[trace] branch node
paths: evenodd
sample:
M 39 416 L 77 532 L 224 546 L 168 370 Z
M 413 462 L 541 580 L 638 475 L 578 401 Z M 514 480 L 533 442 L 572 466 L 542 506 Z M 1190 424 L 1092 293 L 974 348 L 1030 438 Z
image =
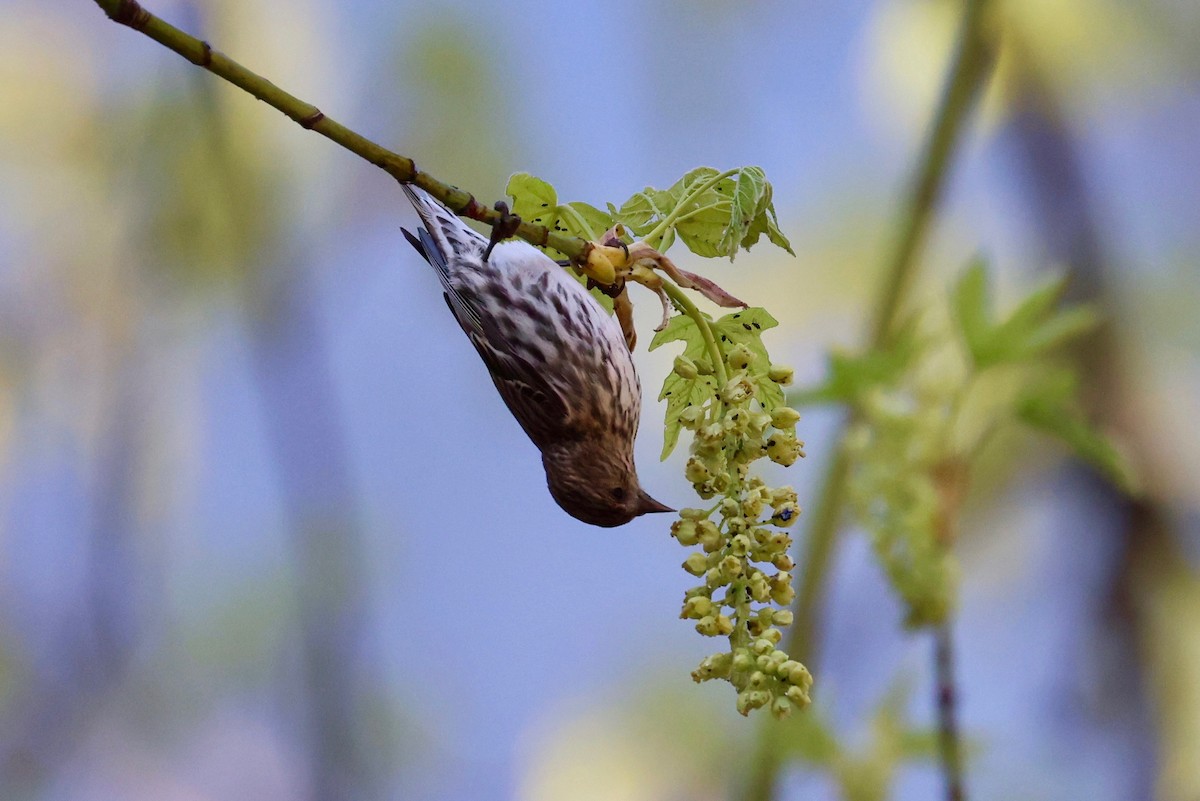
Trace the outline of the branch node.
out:
M 314 108 L 312 112 L 297 120 L 298 124 L 305 129 L 312 129 L 326 117 L 319 109 Z
M 151 20 L 152 15 L 147 11 L 135 0 L 125 0 L 118 4 L 114 12 L 110 15 L 113 21 L 127 26 L 138 31 L 143 31 Z
M 208 42 L 201 40 L 201 56 L 197 64 L 202 67 L 207 68 L 211 66 L 212 60 L 213 49 Z

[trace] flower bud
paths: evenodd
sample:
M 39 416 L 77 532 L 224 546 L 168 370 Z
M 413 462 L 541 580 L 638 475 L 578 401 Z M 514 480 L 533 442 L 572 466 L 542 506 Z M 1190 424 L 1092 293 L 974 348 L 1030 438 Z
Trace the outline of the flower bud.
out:
M 704 419 L 705 413 L 703 407 L 697 406 L 689 406 L 680 413 L 679 421 L 682 427 L 689 430 L 694 430 L 701 424 Z
M 702 553 L 692 553 L 685 561 L 682 566 L 685 571 L 695 576 L 700 576 L 704 574 L 707 569 L 707 561 Z
M 722 636 L 727 636 L 732 633 L 734 627 L 732 621 L 728 616 L 722 614 L 717 616 L 716 620 L 717 632 Z
M 770 367 L 768 373 L 769 379 L 780 385 L 786 386 L 792 383 L 794 376 L 794 372 L 791 367 L 775 364 Z
M 717 621 L 715 617 L 710 615 L 702 617 L 694 626 L 697 632 L 704 636 L 717 636 L 718 632 Z
M 751 549 L 751 542 L 748 536 L 744 534 L 738 534 L 731 539 L 729 547 L 732 554 L 738 557 L 745 557 Z
M 771 713 L 774 718 L 778 720 L 782 720 L 788 718 L 792 712 L 793 708 L 791 702 L 786 698 L 782 697 L 778 697 L 771 703 Z
M 685 356 L 680 355 L 675 358 L 673 369 L 675 373 L 685 379 L 695 379 L 698 374 L 697 366 L 692 360 Z
M 790 701 L 801 706 L 807 706 L 810 702 L 810 698 L 803 688 L 796 685 L 789 686 L 785 694 Z
M 774 613 L 773 620 L 774 624 L 781 626 L 788 626 L 792 624 L 794 617 L 793 612 L 789 610 L 779 610 Z
M 737 653 L 733 656 L 732 666 L 735 671 L 743 672 L 752 668 L 754 664 L 754 659 L 746 649 L 739 649 Z
M 701 375 L 713 375 L 713 366 L 706 358 L 697 358 L 693 362 L 698 374 Z
M 709 515 L 707 510 L 696 508 L 685 508 L 680 510 L 679 515 L 684 519 L 698 522 L 707 519 Z
M 701 596 L 686 599 L 681 612 L 681 618 L 688 619 L 700 619 L 710 614 L 712 610 L 713 605 L 711 600 Z
M 781 432 L 776 432 L 767 442 L 767 456 L 773 461 L 785 467 L 790 466 L 803 454 L 801 443 L 794 437 Z
M 751 648 L 753 652 L 759 655 L 765 655 L 771 653 L 774 649 L 775 643 L 765 638 L 760 638 L 753 641 Z
M 782 637 L 782 633 L 779 629 L 773 628 L 767 628 L 756 642 L 761 642 L 766 641 L 771 643 L 772 647 L 772 651 L 774 651 L 774 646 L 778 644 Z
M 775 525 L 782 527 L 789 527 L 794 524 L 800 513 L 799 507 L 794 502 L 787 502 L 774 507 L 775 511 L 772 521 Z
M 697 527 L 694 521 L 687 520 L 680 520 L 673 523 L 671 527 L 671 534 L 681 545 L 688 546 L 694 545 L 697 541 Z
M 743 568 L 743 564 L 741 560 L 735 556 L 730 555 L 724 558 L 721 563 L 720 568 L 723 574 L 729 578 L 737 578 L 742 574 Z
M 719 568 L 710 568 L 705 573 L 705 579 L 706 583 L 709 587 L 714 589 L 727 584 L 727 579 Z
M 771 424 L 778 428 L 783 429 L 794 427 L 800 417 L 799 412 L 793 408 L 785 406 L 774 409 L 771 413 Z
M 752 388 L 745 379 L 745 375 L 736 375 L 728 381 L 721 391 L 721 397 L 726 403 L 733 404 L 738 404 L 747 400 L 752 394 Z
M 752 351 L 744 344 L 739 344 L 731 349 L 727 357 L 727 362 L 733 370 L 744 370 L 752 363 L 754 355 Z
M 780 554 L 776 554 L 771 560 L 773 566 L 782 571 L 791 571 L 794 567 L 794 560 L 786 553 L 782 553 Z
M 697 484 L 706 481 L 711 475 L 710 471 L 700 460 L 693 456 L 688 461 L 685 467 L 685 476 L 690 483 Z

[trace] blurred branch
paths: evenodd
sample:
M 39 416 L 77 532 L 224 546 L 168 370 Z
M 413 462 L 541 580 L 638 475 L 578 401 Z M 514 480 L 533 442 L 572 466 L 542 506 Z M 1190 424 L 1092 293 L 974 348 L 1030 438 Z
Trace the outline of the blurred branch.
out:
M 335 389 L 328 365 L 326 338 L 315 309 L 312 271 L 303 259 L 288 255 L 294 244 L 271 242 L 277 236 L 249 223 L 255 216 L 245 193 L 237 191 L 237 177 L 248 170 L 237 158 L 212 82 L 198 76 L 196 90 L 216 176 L 228 186 L 226 195 L 234 206 L 236 251 L 249 260 L 262 253 L 274 254 L 268 264 L 250 272 L 241 286 L 246 313 L 252 377 L 264 408 L 268 444 L 278 473 L 291 554 L 296 572 L 296 602 L 303 695 L 301 716 L 305 717 L 312 801 L 373 798 L 377 776 L 371 765 L 360 716 L 362 688 L 358 673 L 368 612 L 363 572 L 366 562 L 358 502 L 345 437 L 339 423 Z M 278 265 L 283 262 L 291 265 L 284 279 Z
M 917 258 L 928 232 L 976 100 L 991 73 L 997 43 L 984 18 L 988 0 L 965 0 L 955 49 L 936 110 L 903 201 L 896 235 L 885 263 L 884 280 L 868 331 L 868 348 L 877 350 L 888 342 L 917 270 Z M 818 658 L 816 622 L 837 537 L 850 463 L 843 449 L 839 448 L 829 465 L 811 519 L 799 580 L 794 621 L 784 650 L 811 666 Z M 760 730 L 743 801 L 769 801 L 775 797 L 775 786 L 780 760 L 772 744 L 777 733 L 772 721 L 764 721 Z M 837 443 L 853 420 L 853 413 L 833 439 Z
M 401 183 L 411 183 L 427 191 L 461 216 L 491 225 L 500 219 L 499 213 L 478 202 L 472 194 L 445 183 L 418 169 L 412 159 L 389 150 L 328 117 L 315 106 L 283 90 L 268 80 L 214 49 L 207 43 L 169 24 L 147 11 L 135 0 L 94 0 L 110 19 L 145 35 L 177 53 L 189 61 L 240 88 L 286 115 L 304 128 L 318 133 L 383 170 Z M 535 245 L 552 247 L 576 261 L 585 262 L 592 245 L 583 239 L 560 235 L 543 226 L 522 222 L 514 234 Z
M 937 710 L 939 763 L 943 774 L 946 801 L 964 801 L 965 795 L 962 766 L 962 746 L 957 717 L 957 690 L 956 686 L 952 626 L 951 622 L 945 622 L 937 628 L 934 635 L 935 641 L 936 704 Z
M 1070 277 L 1069 291 L 1074 300 L 1096 303 L 1104 310 L 1105 324 L 1084 342 L 1077 355 L 1081 362 L 1090 414 L 1106 426 L 1120 426 L 1129 388 L 1139 386 L 1122 363 L 1117 329 L 1112 322 L 1118 310 L 1117 294 L 1089 191 L 1080 146 L 1066 119 L 1062 99 L 1056 95 L 1030 50 L 1014 39 L 1013 111 L 1011 131 L 1016 147 L 1017 165 L 1022 175 L 1047 267 L 1067 265 Z M 1144 719 L 1150 680 L 1140 659 L 1150 650 L 1153 621 L 1148 619 L 1145 601 L 1170 574 L 1170 567 L 1186 563 L 1173 540 L 1171 509 L 1149 491 L 1143 497 L 1132 499 L 1103 475 L 1076 461 L 1071 467 L 1087 508 L 1094 509 L 1097 519 L 1111 522 L 1091 535 L 1115 538 L 1118 555 L 1111 576 L 1111 599 L 1103 613 L 1110 617 L 1102 635 L 1108 660 L 1100 664 L 1116 691 L 1103 693 L 1106 704 L 1119 700 L 1130 705 L 1123 717 L 1131 737 L 1143 741 L 1155 739 L 1129 722 Z M 1134 430 L 1122 430 L 1124 441 L 1148 488 L 1159 484 L 1155 477 L 1170 469 L 1155 457 L 1155 448 Z M 1137 767 L 1135 797 L 1151 797 L 1155 790 L 1152 763 L 1146 759 Z

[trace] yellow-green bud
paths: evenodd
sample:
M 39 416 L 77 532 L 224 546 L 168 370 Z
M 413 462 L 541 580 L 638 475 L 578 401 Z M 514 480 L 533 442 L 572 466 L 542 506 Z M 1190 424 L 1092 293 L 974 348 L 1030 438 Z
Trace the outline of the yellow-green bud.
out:
M 697 358 L 693 362 L 699 375 L 709 375 L 713 374 L 713 366 L 706 358 Z
M 782 432 L 776 432 L 767 442 L 767 456 L 773 461 L 785 467 L 790 466 L 803 454 L 802 444 L 794 436 L 790 436 Z
M 716 588 L 725 585 L 728 581 L 719 568 L 710 568 L 705 573 L 705 580 L 707 585 L 711 588 Z
M 717 621 L 715 617 L 710 615 L 702 617 L 694 626 L 697 632 L 704 636 L 717 636 L 718 632 Z
M 773 616 L 773 623 L 780 626 L 790 626 L 793 622 L 794 616 L 792 611 L 788 610 L 777 610 Z
M 775 643 L 768 639 L 764 638 L 755 639 L 751 646 L 752 651 L 759 655 L 765 655 L 771 653 L 774 649 Z
M 789 686 L 785 694 L 788 699 L 794 703 L 801 706 L 807 706 L 810 702 L 810 698 L 802 687 L 795 685 Z
M 794 598 L 794 590 L 791 583 L 790 575 L 786 573 L 781 573 L 776 578 L 771 580 L 770 598 L 774 601 L 783 606 L 789 605 Z
M 687 520 L 680 520 L 673 523 L 671 527 L 671 533 L 681 545 L 688 546 L 694 545 L 697 541 L 697 527 L 694 521 Z
M 687 462 L 685 468 L 685 476 L 689 482 L 695 484 L 703 482 L 712 476 L 709 470 L 700 460 L 693 456 Z
M 729 555 L 722 560 L 720 568 L 723 574 L 730 578 L 737 578 L 742 574 L 743 568 L 743 564 L 741 560 L 735 556 Z
M 754 664 L 754 660 L 750 653 L 744 649 L 739 649 L 737 653 L 733 656 L 732 666 L 735 671 L 743 672 L 752 668 Z
M 787 678 L 790 683 L 798 687 L 805 688 L 811 686 L 812 680 L 811 674 L 805 666 L 798 662 L 794 662 L 788 669 L 787 674 Z
M 726 636 L 732 633 L 734 627 L 732 621 L 728 616 L 722 614 L 717 616 L 716 621 L 718 635 Z
M 752 394 L 752 388 L 749 384 L 744 375 L 737 375 L 730 379 L 721 390 L 721 396 L 724 401 L 730 404 L 736 404 L 741 403 L 748 399 Z
M 768 372 L 768 377 L 776 383 L 785 386 L 790 385 L 794 377 L 794 371 L 790 366 L 776 364 L 771 366 Z
M 727 357 L 727 362 L 733 370 L 744 370 L 751 364 L 754 355 L 752 351 L 743 344 L 739 344 L 731 349 Z
M 698 522 L 707 519 L 709 514 L 706 510 L 697 508 L 685 508 L 680 510 L 679 515 L 684 519 Z
M 778 428 L 784 429 L 793 427 L 798 422 L 800 415 L 798 411 L 790 407 L 783 406 L 773 410 L 771 414 L 771 424 Z
M 794 567 L 794 561 L 788 554 L 783 553 L 781 554 L 776 554 L 771 560 L 774 567 L 782 571 L 791 571 Z
M 695 379 L 698 374 L 697 365 L 692 360 L 685 356 L 680 355 L 675 358 L 673 369 L 675 373 L 686 379 Z
M 767 641 L 771 643 L 773 652 L 774 646 L 779 643 L 782 637 L 782 633 L 779 629 L 773 628 L 767 628 L 762 634 L 760 638 L 757 642 Z
M 681 618 L 688 619 L 700 619 L 710 614 L 713 606 L 711 599 L 700 596 L 687 599 L 684 604 L 681 613 Z
M 745 557 L 751 548 L 751 542 L 748 536 L 744 534 L 738 534 L 731 539 L 729 547 L 732 554 L 738 557 Z
M 782 527 L 789 527 L 794 524 L 800 513 L 798 505 L 792 502 L 787 502 L 774 507 L 775 513 L 771 521 L 776 525 Z
M 791 715 L 793 708 L 791 702 L 786 698 L 782 697 L 778 697 L 771 703 L 771 714 L 778 720 L 782 720 L 787 718 Z
M 694 576 L 701 576 L 707 571 L 707 561 L 702 553 L 692 553 L 683 563 L 683 569 Z
M 679 418 L 681 426 L 689 430 L 693 430 L 703 422 L 705 414 L 703 407 L 697 406 L 690 406 L 682 411 Z

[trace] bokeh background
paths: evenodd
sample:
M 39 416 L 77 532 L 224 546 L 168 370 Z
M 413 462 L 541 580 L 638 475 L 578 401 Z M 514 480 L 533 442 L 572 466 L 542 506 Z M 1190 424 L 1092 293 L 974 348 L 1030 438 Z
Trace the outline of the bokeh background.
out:
M 464 799 L 667 801 L 726 798 L 736 787 L 757 727 L 736 716 L 727 686 L 693 684 L 687 675 L 707 646 L 676 613 L 689 578 L 660 518 L 599 531 L 567 518 L 547 496 L 539 461 L 440 300 L 436 281 L 399 234 L 414 218 L 390 178 L 144 38 L 108 22 L 94 4 L 0 1 L 0 798 L 81 800 Z M 1005 47 L 961 154 L 922 265 L 926 298 L 978 251 L 996 265 L 1002 303 L 1054 269 L 1071 269 L 1080 294 L 1102 304 L 1112 325 L 1089 351 L 1094 410 L 1139 465 L 1149 495 L 1130 504 L 1049 445 L 1018 439 L 974 492 L 960 550 L 965 583 L 956 634 L 974 799 L 1200 799 L 1200 325 L 1200 6 L 1188 0 L 998 0 Z M 485 199 L 500 198 L 508 174 L 523 169 L 552 181 L 565 199 L 618 202 L 645 185 L 666 186 L 692 166 L 763 165 L 797 259 L 762 246 L 728 264 L 680 258 L 781 319 L 768 344 L 806 383 L 819 380 L 828 348 L 859 343 L 899 200 L 948 57 L 958 3 L 927 0 L 507 3 L 160 0 L 149 7 L 344 122 Z M 784 773 L 785 798 L 839 798 L 849 773 L 905 800 L 938 797 L 939 777 L 927 759 L 899 757 L 895 729 L 930 724 L 929 641 L 901 633 L 900 612 L 860 536 L 851 530 L 839 550 L 823 624 L 815 710 L 862 760 L 841 776 L 797 763 Z M 667 503 L 688 503 L 680 453 L 658 464 L 660 407 L 649 390 L 638 456 L 643 483 Z M 787 474 L 809 502 L 830 450 L 835 411 L 801 421 L 810 457 Z M 672 355 L 636 353 L 647 388 L 656 389 Z M 658 302 L 644 298 L 638 312 L 647 333 Z

